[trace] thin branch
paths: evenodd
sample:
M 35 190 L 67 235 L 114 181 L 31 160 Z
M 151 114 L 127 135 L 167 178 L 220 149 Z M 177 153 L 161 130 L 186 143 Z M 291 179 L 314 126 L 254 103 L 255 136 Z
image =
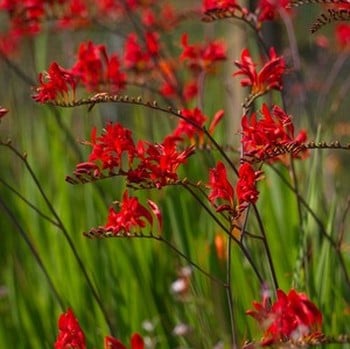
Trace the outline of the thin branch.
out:
M 18 197 L 30 207 L 40 216 L 49 222 L 53 225 L 57 227 L 59 227 L 59 224 L 42 212 L 41 212 L 39 208 L 38 208 L 33 204 L 29 201 L 15 189 L 6 182 L 0 177 L 0 182 Z
M 160 111 L 177 117 L 191 125 L 198 130 L 204 133 L 217 150 L 220 153 L 236 174 L 238 177 L 238 171 L 233 163 L 219 144 L 215 140 L 210 133 L 206 128 L 199 125 L 195 122 L 188 118 L 182 115 L 181 110 L 176 110 L 171 107 L 162 107 L 158 105 L 156 100 L 144 102 L 141 96 L 136 97 L 132 96 L 124 95 L 110 95 L 107 93 L 98 93 L 92 97 L 85 99 L 80 99 L 72 101 L 53 101 L 47 102 L 47 104 L 67 108 L 75 107 L 83 105 L 90 105 L 90 110 L 95 104 L 104 103 L 122 103 L 126 104 L 139 105 L 148 108 Z
M 15 148 L 9 143 L 4 143 L 0 142 L 0 145 L 8 147 L 23 163 L 26 168 L 30 174 L 34 182 L 46 204 L 49 209 L 57 221 L 57 223 L 65 238 L 78 264 L 91 291 L 93 296 L 99 307 L 103 315 L 111 333 L 113 333 L 113 327 L 108 315 L 107 311 L 104 307 L 102 301 L 93 285 L 91 280 L 79 255 L 77 250 L 74 245 L 73 241 L 61 219 L 48 198 L 41 185 L 33 170 L 27 160 L 26 154 L 22 154 Z
M 30 239 L 28 235 L 19 223 L 15 215 L 12 211 L 7 205 L 5 200 L 3 200 L 0 195 L 0 204 L 10 219 L 12 223 L 18 231 L 20 235 L 28 246 L 38 265 L 47 280 L 48 284 L 60 306 L 63 311 L 65 308 L 64 303 L 61 298 L 42 260 L 41 259 L 39 254 Z
M 313 218 L 319 227 L 322 234 L 334 249 L 341 265 L 342 270 L 347 284 L 350 289 L 350 278 L 347 269 L 345 261 L 337 244 L 328 233 L 323 224 L 316 214 L 301 195 L 295 191 L 295 189 L 274 166 L 269 166 L 280 178 L 286 185 L 289 189 L 295 193 L 298 199 L 303 205 Z

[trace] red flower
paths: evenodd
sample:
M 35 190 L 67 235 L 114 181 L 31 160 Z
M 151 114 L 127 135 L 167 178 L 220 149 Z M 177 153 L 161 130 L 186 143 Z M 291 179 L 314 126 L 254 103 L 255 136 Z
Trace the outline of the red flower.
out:
M 38 102 L 44 103 L 48 101 L 53 101 L 59 99 L 66 99 L 71 91 L 74 97 L 76 85 L 76 77 L 71 73 L 60 66 L 55 62 L 53 62 L 46 73 L 40 73 L 38 78 L 40 86 L 35 89 L 36 93 L 32 97 Z
M 100 165 L 101 169 L 111 169 L 121 167 L 123 154 L 127 155 L 129 166 L 131 165 L 136 152 L 135 146 L 132 137 L 132 132 L 118 123 L 112 124 L 113 123 L 108 123 L 102 135 L 96 138 L 96 128 L 93 128 L 91 135 L 91 142 L 88 142 L 93 148 L 89 156 L 88 160 Z
M 258 120 L 256 113 L 252 113 L 250 116 L 244 115 L 241 122 L 242 128 L 242 137 L 241 141 L 243 146 L 244 154 L 260 159 L 273 155 L 274 149 L 279 146 L 295 145 L 299 145 L 306 141 L 306 131 L 301 131 L 295 138 L 294 133 L 294 127 L 291 119 L 279 106 L 273 106 L 271 112 L 264 103 L 261 110 L 262 118 Z M 300 153 L 294 153 L 293 157 L 300 157 Z M 278 159 L 283 160 L 283 158 L 274 156 L 274 160 Z
M 203 137 L 203 132 L 196 127 L 191 123 L 193 123 L 199 127 L 202 127 L 207 119 L 207 117 L 202 113 L 200 109 L 197 107 L 191 110 L 189 109 L 183 109 L 180 114 L 186 119 L 180 119 L 177 128 L 173 131 L 173 136 L 177 137 L 181 137 L 185 136 L 189 138 L 193 143 L 196 136 L 200 139 L 204 138 Z
M 345 47 L 349 46 L 350 42 L 350 25 L 345 23 L 340 23 L 342 24 L 337 24 L 335 31 L 335 36 L 338 43 L 341 48 L 345 48 Z
M 76 75 L 89 91 L 100 91 L 102 85 L 104 91 L 109 88 L 113 93 L 119 92 L 125 85 L 126 75 L 120 71 L 120 64 L 117 55 L 108 56 L 105 45 L 96 45 L 89 41 L 80 44 L 78 52 L 78 59 L 77 61 L 71 70 L 74 75 Z
M 146 37 L 146 41 L 147 49 L 143 49 L 139 43 L 137 35 L 134 33 L 130 33 L 127 38 L 124 45 L 124 63 L 126 69 L 134 70 L 136 72 L 144 72 L 148 71 L 153 67 L 152 56 L 158 53 L 158 38 L 153 34 L 149 33 Z
M 209 181 L 208 186 L 210 190 L 208 197 L 209 201 L 215 206 L 218 199 L 224 202 L 224 204 L 217 206 L 216 210 L 221 211 L 225 210 L 232 211 L 234 206 L 234 190 L 227 177 L 227 174 L 225 166 L 221 161 L 218 161 L 216 168 L 210 169 L 209 172 Z
M 119 209 L 118 213 L 113 207 L 110 208 L 105 229 L 111 231 L 115 234 L 122 234 L 129 233 L 135 230 L 138 230 L 145 227 L 148 222 L 151 226 L 153 222 L 152 215 L 145 206 L 141 205 L 136 197 L 130 197 L 126 190 L 123 195 L 122 201 L 118 203 Z
M 174 182 L 178 179 L 177 170 L 180 165 L 185 163 L 188 157 L 190 157 L 194 152 L 194 147 L 189 147 L 179 152 L 176 145 L 179 140 L 179 138 L 173 136 L 169 136 L 160 144 L 152 144 L 145 142 L 139 142 L 137 149 L 137 156 L 140 162 L 137 168 L 128 172 L 127 176 L 129 182 L 134 183 L 144 182 L 146 184 L 150 184 L 159 188 Z
M 59 319 L 58 322 L 59 333 L 55 343 L 55 349 L 86 349 L 85 336 L 72 310 L 68 309 L 66 313 L 62 314 Z
M 196 44 L 190 45 L 188 42 L 188 34 L 182 34 L 181 42 L 183 49 L 183 51 L 180 57 L 181 60 L 186 61 L 190 69 L 196 73 L 202 71 L 208 72 L 212 71 L 215 63 L 226 59 L 226 50 L 223 44 L 217 41 L 210 42 L 206 45 L 202 44 Z
M 88 26 L 91 22 L 89 15 L 89 9 L 87 4 L 85 0 L 67 0 L 69 1 L 64 0 L 65 6 L 61 9 L 62 13 L 59 18 L 57 24 L 58 28 L 69 29 L 73 29 L 80 28 Z
M 258 73 L 256 70 L 256 65 L 253 61 L 248 50 L 249 49 L 244 49 L 241 54 L 241 61 L 235 61 L 235 65 L 240 69 L 232 76 L 242 75 L 246 77 L 241 80 L 241 86 L 251 86 L 251 93 L 261 95 L 272 89 L 282 90 L 283 84 L 282 80 L 282 76 L 285 70 L 285 62 L 282 56 L 277 56 L 275 51 L 272 46 L 269 53 L 269 61 L 265 63 L 261 70 Z
M 291 339 L 296 340 L 300 340 L 307 336 L 317 333 L 320 329 L 322 325 L 322 314 L 313 302 L 312 303 L 304 293 L 299 293 L 292 289 L 287 295 L 281 290 L 277 290 L 277 299 L 274 304 L 270 305 L 269 301 L 265 298 L 262 303 L 253 302 L 254 310 L 248 310 L 246 313 L 256 319 L 264 331 L 264 336 L 261 344 L 271 344 L 280 341 L 285 341 Z
M 121 342 L 113 337 L 109 336 L 106 336 L 105 339 L 104 349 L 127 349 L 127 347 Z M 134 333 L 131 337 L 130 341 L 131 343 L 130 349 L 144 349 L 144 343 L 143 339 L 138 333 Z
M 261 177 L 262 171 L 255 171 L 253 167 L 248 163 L 243 163 L 240 167 L 238 172 L 239 176 L 236 186 L 236 190 L 238 202 L 238 212 L 240 212 L 245 208 L 246 208 L 248 204 L 255 204 L 258 198 L 259 192 L 256 188 L 256 184 L 257 180 Z
M 274 20 L 278 11 L 282 9 L 286 10 L 289 4 L 289 0 L 259 0 L 259 2 L 257 8 L 258 16 L 258 20 L 261 22 L 269 20 Z
M 236 4 L 236 0 L 203 0 L 203 12 L 206 12 L 212 10 L 227 10 L 231 8 L 236 8 L 239 6 Z
M 193 80 L 186 83 L 185 84 L 183 90 L 183 97 L 184 97 L 186 101 L 188 101 L 192 99 L 198 95 L 198 80 Z

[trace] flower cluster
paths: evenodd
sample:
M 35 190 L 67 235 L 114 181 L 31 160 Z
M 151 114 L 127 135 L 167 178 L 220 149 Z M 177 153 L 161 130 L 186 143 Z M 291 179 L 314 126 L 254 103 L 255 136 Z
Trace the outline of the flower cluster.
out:
M 43 73 L 40 73 L 38 78 L 40 85 L 36 88 L 36 92 L 33 98 L 35 101 L 43 103 L 48 101 L 57 100 L 55 101 L 69 99 L 70 94 L 75 95 L 75 91 L 77 84 L 77 80 L 76 76 L 69 71 L 60 66 L 54 61 L 49 67 L 47 72 Z
M 194 148 L 190 146 L 181 151 L 177 149 L 177 144 L 180 139 L 176 137 L 170 136 L 166 137 L 163 142 L 154 144 L 144 141 L 140 141 L 135 145 L 132 138 L 132 134 L 130 130 L 125 128 L 119 123 L 108 123 L 102 135 L 98 137 L 96 135 L 96 129 L 94 128 L 91 135 L 91 142 L 85 142 L 93 148 L 89 156 L 89 161 L 84 163 L 78 164 L 74 174 L 77 179 L 89 176 L 93 179 L 103 178 L 103 174 L 104 170 L 108 170 L 106 175 L 112 176 L 115 175 L 125 176 L 129 184 L 148 186 L 159 188 L 176 182 L 178 178 L 177 171 L 178 167 L 186 162 L 186 161 L 194 152 Z M 129 160 L 123 162 L 124 158 Z
M 81 43 L 78 52 L 78 56 L 76 61 L 71 69 L 64 69 L 55 62 L 51 64 L 46 73 L 40 73 L 38 79 L 40 84 L 35 90 L 34 99 L 38 102 L 44 103 L 48 101 L 56 101 L 60 99 L 67 100 L 75 97 L 76 86 L 80 85 L 84 87 L 89 91 L 99 92 L 101 90 L 116 93 L 123 89 L 126 83 L 126 75 L 122 72 L 119 58 L 116 53 L 108 56 L 105 45 L 96 45 L 89 41 Z
M 215 63 L 219 61 L 226 60 L 226 50 L 223 44 L 217 41 L 210 42 L 206 45 L 200 44 L 189 44 L 187 34 L 182 34 L 181 42 L 183 49 L 180 59 L 187 63 L 187 64 L 194 73 L 204 71 L 208 72 L 212 70 Z
M 131 232 L 138 231 L 146 227 L 147 223 L 151 226 L 153 225 L 153 219 L 150 210 L 155 214 L 158 220 L 159 228 L 161 228 L 161 216 L 160 211 L 158 207 L 155 203 L 148 199 L 148 204 L 150 208 L 148 209 L 139 202 L 138 198 L 129 196 L 128 191 L 125 191 L 122 198 L 122 202 L 118 203 L 119 207 L 119 211 L 116 211 L 112 206 L 109 210 L 109 213 L 107 218 L 107 222 L 103 228 L 103 230 L 110 232 L 114 235 L 126 235 Z
M 59 318 L 58 323 L 59 332 L 56 341 L 54 345 L 55 349 L 86 349 L 86 342 L 84 333 L 81 328 L 78 321 L 73 313 L 72 309 L 69 308 L 66 313 L 61 314 Z M 119 340 L 111 336 L 106 336 L 104 342 L 104 349 L 127 349 L 127 347 Z M 131 337 L 130 342 L 130 349 L 144 349 L 144 342 L 142 337 L 138 333 L 134 333 Z
M 144 49 L 140 44 L 138 38 L 138 36 L 134 33 L 129 34 L 125 42 L 124 49 L 124 55 L 123 59 L 126 69 L 139 73 L 147 72 L 156 66 L 154 60 L 158 57 L 159 51 L 159 41 L 158 35 L 154 32 L 147 32 L 144 37 L 145 47 Z
M 238 170 L 238 180 L 234 189 L 227 176 L 227 171 L 225 166 L 220 160 L 215 167 L 209 170 L 209 181 L 207 185 L 210 190 L 208 197 L 209 200 L 216 209 L 217 212 L 221 212 L 225 211 L 229 212 L 232 217 L 237 218 L 249 204 L 255 204 L 258 198 L 259 193 L 256 187 L 257 181 L 261 178 L 262 172 L 260 171 L 255 171 L 253 167 L 248 163 L 243 163 Z M 237 196 L 236 203 L 235 202 L 235 192 Z
M 277 342 L 291 340 L 297 341 L 311 335 L 319 333 L 322 325 L 322 315 L 319 309 L 308 298 L 304 293 L 299 293 L 293 289 L 286 294 L 280 288 L 277 292 L 277 300 L 271 305 L 270 300 L 265 294 L 261 303 L 257 302 L 253 302 L 254 309 L 246 311 L 246 313 L 256 319 L 264 331 L 264 335 L 262 341 L 262 345 L 269 345 Z
M 296 147 L 304 143 L 307 137 L 304 130 L 300 131 L 297 136 L 294 136 L 294 126 L 290 117 L 285 112 L 283 109 L 275 105 L 270 110 L 266 104 L 263 104 L 261 110 L 262 118 L 258 119 L 256 113 L 252 113 L 251 115 L 244 115 L 241 122 L 242 128 L 242 139 L 241 139 L 244 155 L 250 157 L 262 160 L 271 158 L 270 161 L 281 160 L 285 160 L 283 156 L 276 156 L 274 152 L 281 147 Z M 292 153 L 293 157 L 302 157 L 306 155 L 305 151 Z

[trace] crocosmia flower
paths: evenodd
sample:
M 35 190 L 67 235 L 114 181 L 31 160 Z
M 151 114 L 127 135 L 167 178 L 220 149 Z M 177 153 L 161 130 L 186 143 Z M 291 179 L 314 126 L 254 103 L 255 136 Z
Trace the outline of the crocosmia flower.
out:
M 284 10 L 282 11 L 286 11 L 290 1 L 288 0 L 259 0 L 257 7 L 258 19 L 261 22 L 270 20 L 274 20 L 279 11 Z M 290 9 L 287 10 L 290 11 Z
M 257 302 L 253 302 L 254 309 L 249 310 L 245 313 L 256 319 L 264 332 L 264 334 L 261 345 L 269 345 L 280 341 L 295 340 L 293 341 L 301 340 L 305 337 L 319 333 L 322 325 L 322 314 L 315 304 L 309 300 L 306 294 L 297 292 L 293 289 L 286 294 L 281 290 L 277 290 L 277 299 L 272 305 L 268 298 L 264 297 L 261 303 Z
M 188 39 L 188 34 L 182 34 L 181 42 L 183 49 L 180 59 L 181 60 L 187 63 L 190 69 L 195 72 L 199 72 L 203 71 L 210 72 L 212 71 L 215 63 L 226 59 L 226 49 L 224 45 L 220 42 L 216 41 L 212 41 L 207 44 L 189 44 Z
M 285 71 L 285 62 L 283 57 L 277 55 L 274 48 L 272 47 L 269 52 L 269 59 L 258 72 L 256 68 L 257 64 L 253 62 L 248 49 L 244 49 L 241 54 L 241 61 L 235 61 L 235 65 L 240 69 L 232 75 L 234 76 L 244 76 L 241 80 L 241 86 L 251 86 L 251 94 L 257 94 L 261 95 L 272 89 L 282 90 L 283 85 L 282 76 Z
M 104 345 L 104 349 L 127 349 L 127 348 L 122 342 L 115 338 L 110 336 L 106 336 L 105 339 Z M 131 337 L 130 342 L 130 349 L 144 349 L 145 347 L 143 338 L 138 333 L 134 333 Z
M 212 10 L 228 10 L 228 9 L 237 7 L 236 0 L 203 0 L 203 10 L 204 12 Z
M 291 117 L 282 109 L 275 105 L 270 110 L 266 104 L 263 104 L 261 110 L 261 115 L 260 119 L 255 112 L 250 115 L 244 115 L 241 122 L 242 128 L 242 137 L 241 141 L 245 155 L 254 157 L 262 160 L 266 158 L 270 161 L 283 160 L 285 159 L 274 152 L 281 147 L 297 147 L 304 143 L 307 137 L 305 131 L 300 131 L 298 135 L 294 137 L 294 126 Z M 292 153 L 293 157 L 301 157 L 306 154 L 303 150 L 300 154 L 299 152 Z
M 227 173 L 225 165 L 219 160 L 216 167 L 209 170 L 209 181 L 208 186 L 210 190 L 208 198 L 211 203 L 216 206 L 216 211 L 225 211 L 223 210 L 233 211 L 234 205 L 234 191 L 233 187 L 229 181 L 227 177 Z M 222 202 L 217 206 L 217 201 Z
M 85 336 L 72 310 L 68 308 L 67 312 L 62 314 L 59 318 L 58 323 L 59 333 L 55 343 L 55 349 L 86 349 Z
M 112 206 L 109 210 L 109 212 L 106 225 L 105 226 L 106 230 L 111 231 L 115 234 L 123 233 L 123 234 L 131 232 L 132 230 L 144 228 L 148 222 L 152 226 L 153 219 L 151 214 L 146 207 L 141 204 L 136 197 L 129 196 L 128 192 L 125 190 L 122 200 L 119 204 L 119 211 L 116 211 Z
M 259 193 L 256 187 L 256 182 L 260 179 L 262 172 L 260 171 L 255 171 L 253 167 L 248 163 L 242 163 L 238 171 L 238 175 L 239 175 L 236 186 L 236 190 L 238 201 L 239 211 L 242 211 L 247 205 L 251 204 L 255 204 L 258 198 Z
M 38 102 L 44 103 L 48 101 L 53 101 L 63 99 L 67 99 L 70 93 L 75 94 L 76 83 L 76 77 L 72 73 L 58 65 L 55 61 L 50 66 L 47 72 L 43 73 L 40 73 L 38 79 L 40 84 L 35 90 L 36 93 L 33 95 L 33 99 Z
M 335 37 L 338 43 L 341 48 L 349 48 L 350 40 L 350 25 L 345 23 L 341 23 L 337 25 L 335 31 Z

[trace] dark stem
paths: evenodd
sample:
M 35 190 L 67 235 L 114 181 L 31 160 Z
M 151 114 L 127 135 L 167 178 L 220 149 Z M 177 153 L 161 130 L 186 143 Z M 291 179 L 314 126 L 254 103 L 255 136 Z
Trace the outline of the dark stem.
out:
M 24 164 L 31 176 L 39 191 L 47 206 L 57 221 L 57 223 L 64 236 L 67 241 L 70 248 L 85 278 L 94 298 L 104 316 L 106 322 L 108 326 L 111 333 L 113 333 L 113 327 L 106 310 L 103 305 L 101 300 L 96 290 L 93 285 L 91 280 L 80 257 L 68 232 L 59 216 L 55 210 L 52 204 L 48 198 L 41 185 L 33 170 L 27 161 L 26 156 L 22 154 L 10 144 L 6 144 L 0 143 L 0 144 L 8 147 Z
M 0 182 L 18 197 L 30 207 L 40 216 L 49 222 L 53 225 L 57 227 L 59 227 L 58 223 L 53 220 L 45 214 L 44 213 L 40 211 L 41 210 L 29 201 L 11 186 L 1 178 L 0 177 Z
M 49 286 L 53 293 L 56 299 L 59 304 L 62 311 L 65 309 L 64 303 L 61 298 L 48 272 L 42 260 L 41 259 L 39 254 L 35 248 L 28 235 L 19 223 L 15 215 L 7 205 L 5 200 L 3 200 L 0 195 L 0 204 L 10 219 L 11 219 L 12 223 L 18 231 L 20 235 L 23 239 L 29 248 L 36 261 L 48 282 Z
M 265 229 L 262 222 L 261 217 L 259 213 L 255 204 L 253 205 L 252 205 L 254 212 L 258 222 L 259 228 L 262 234 L 263 238 L 263 242 L 264 246 L 267 256 L 270 269 L 273 279 L 275 291 L 279 288 L 276 274 L 274 266 L 270 249 L 267 240 Z

